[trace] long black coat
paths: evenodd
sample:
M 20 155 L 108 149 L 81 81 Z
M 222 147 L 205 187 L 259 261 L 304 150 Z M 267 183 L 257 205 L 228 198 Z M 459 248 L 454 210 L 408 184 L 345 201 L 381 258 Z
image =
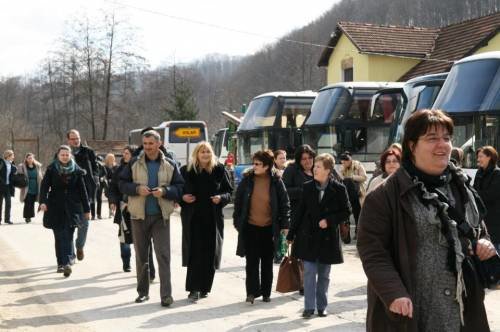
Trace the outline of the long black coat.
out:
M 90 212 L 90 208 L 84 180 L 85 171 L 81 169 L 77 166 L 74 172 L 68 175 L 61 175 L 57 170 L 53 163 L 48 166 L 41 184 L 40 197 L 40 204 L 46 204 L 48 209 L 44 214 L 43 223 L 46 228 L 58 228 L 66 223 L 74 227 L 80 223 L 82 214 Z
M 336 264 L 343 263 L 343 256 L 340 241 L 339 228 L 339 224 L 348 220 L 351 212 L 350 205 L 345 186 L 332 178 L 329 182 L 325 190 L 322 200 L 319 202 L 319 191 L 316 186 L 316 182 L 312 181 L 306 182 L 303 187 L 303 194 L 297 212 L 297 218 L 293 220 L 288 234 L 287 239 L 294 241 L 294 246 L 293 255 L 298 258 L 308 261 L 317 261 L 323 264 Z M 319 228 L 319 221 L 326 218 L 328 227 L 324 229 Z
M 248 222 L 251 200 L 251 196 L 253 192 L 254 180 L 254 175 L 253 170 L 245 173 L 243 178 L 238 186 L 235 197 L 234 205 L 233 220 L 234 227 L 238 230 L 238 234 L 237 255 L 243 257 L 246 255 L 244 236 Z M 290 224 L 290 204 L 287 192 L 284 183 L 279 175 L 274 173 L 271 175 L 270 190 L 270 194 L 272 217 L 273 237 L 273 241 L 278 241 L 281 229 L 288 229 Z
M 216 231 L 214 259 L 214 265 L 215 269 L 219 269 L 222 255 L 222 251 L 224 232 L 224 221 L 223 208 L 230 202 L 233 189 L 229 180 L 229 175 L 225 168 L 222 164 L 217 164 L 210 175 L 210 181 L 205 185 L 209 186 L 209 191 L 216 195 L 220 195 L 221 199 L 219 204 L 210 203 L 211 210 L 201 212 L 207 215 L 212 214 L 212 217 L 215 222 Z M 187 203 L 181 200 L 182 241 L 182 262 L 183 266 L 187 266 L 189 262 L 191 244 L 191 231 L 192 225 L 197 222 L 193 218 L 196 212 L 200 215 L 200 211 L 195 211 L 197 207 L 196 203 Z M 197 191 L 194 187 L 195 177 L 198 176 L 194 170 L 188 172 L 185 165 L 180 170 L 185 182 L 183 194 L 193 194 Z
M 7 186 L 9 187 L 10 194 L 13 198 L 15 194 L 15 188 L 13 184 L 12 185 L 14 175 L 17 173 L 17 168 L 12 162 L 11 165 L 11 172 L 9 178 L 9 185 L 6 185 L 5 183 L 7 168 L 6 163 L 9 162 L 2 158 L 0 158 L 0 186 L 4 187 Z
M 78 153 L 75 153 L 74 156 L 75 161 L 81 169 L 85 170 L 84 181 L 89 199 L 92 203 L 95 198 L 98 185 L 99 185 L 99 169 L 94 151 L 90 148 L 85 146 L 80 146 Z
M 312 180 L 312 177 L 307 176 L 301 168 L 297 163 L 292 163 L 287 166 L 283 174 L 283 180 L 289 197 L 291 209 L 291 221 L 293 222 L 297 213 L 298 207 L 302 198 L 303 192 L 303 184 L 308 181 Z
M 119 176 L 127 164 L 122 161 L 117 167 L 113 169 L 109 183 L 108 194 L 108 199 L 110 204 L 115 204 L 116 208 L 114 218 L 114 223 L 118 224 L 122 223 L 121 222 L 122 215 L 120 207 L 120 202 L 126 202 L 126 196 L 121 193 L 119 189 Z
M 500 167 L 490 167 L 485 170 L 479 169 L 474 180 L 474 187 L 486 205 L 487 211 L 485 222 L 488 232 L 493 243 L 500 243 Z

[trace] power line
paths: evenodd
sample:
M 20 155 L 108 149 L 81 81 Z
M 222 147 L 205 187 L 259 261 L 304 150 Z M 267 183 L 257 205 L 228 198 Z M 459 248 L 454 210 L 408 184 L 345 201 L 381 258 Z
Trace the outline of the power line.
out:
M 340 51 L 357 52 L 366 54 L 377 55 L 423 61 L 428 61 L 452 63 L 457 60 L 440 59 L 434 58 L 426 58 L 407 56 L 376 52 L 364 52 L 357 49 L 354 50 L 350 49 L 339 49 L 339 48 L 327 45 L 309 42 L 300 41 L 284 37 L 276 37 L 243 30 L 237 29 L 216 24 L 197 20 L 185 17 L 173 15 L 150 9 L 127 4 L 114 0 L 104 0 L 104 1 L 118 6 L 125 7 L 151 14 L 165 17 L 176 20 L 209 27 L 225 31 L 248 35 L 265 39 L 271 39 L 277 41 L 285 41 L 287 42 L 305 46 L 310 46 L 330 49 Z
M 324 48 L 333 48 L 327 45 L 313 43 L 300 41 L 287 38 L 266 35 L 248 31 L 233 28 L 211 23 L 184 17 L 173 15 L 158 11 L 136 6 L 123 3 L 113 0 L 103 0 L 106 2 L 140 11 L 173 19 L 199 25 L 211 27 L 216 29 L 223 30 L 236 33 L 250 35 L 256 37 L 267 39 L 272 39 L 276 41 L 285 40 L 285 41 L 302 45 L 312 46 Z

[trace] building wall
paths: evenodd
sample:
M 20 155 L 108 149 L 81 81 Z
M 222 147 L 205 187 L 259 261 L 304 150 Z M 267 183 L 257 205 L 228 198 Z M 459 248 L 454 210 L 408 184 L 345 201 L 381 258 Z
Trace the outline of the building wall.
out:
M 369 81 L 397 81 L 401 76 L 407 72 L 413 67 L 420 62 L 420 60 L 403 58 L 384 56 L 374 55 L 369 56 Z
M 498 34 L 489 41 L 487 46 L 481 48 L 474 53 L 475 54 L 476 54 L 493 51 L 500 51 L 500 34 Z
M 343 34 L 339 40 L 329 60 L 327 75 L 327 84 L 333 84 L 343 81 L 343 67 L 347 66 L 352 63 L 353 69 L 353 81 L 395 81 L 420 61 L 416 60 L 402 58 L 374 55 L 360 54 L 355 45 Z

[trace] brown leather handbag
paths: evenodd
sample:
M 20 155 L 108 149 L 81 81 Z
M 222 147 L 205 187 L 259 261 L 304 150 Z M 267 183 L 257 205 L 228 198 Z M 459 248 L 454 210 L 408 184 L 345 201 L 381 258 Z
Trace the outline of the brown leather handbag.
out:
M 302 261 L 290 256 L 290 250 L 289 248 L 287 254 L 284 258 L 280 265 L 277 282 L 276 289 L 277 292 L 284 293 L 298 291 L 303 288 L 303 276 L 304 274 Z

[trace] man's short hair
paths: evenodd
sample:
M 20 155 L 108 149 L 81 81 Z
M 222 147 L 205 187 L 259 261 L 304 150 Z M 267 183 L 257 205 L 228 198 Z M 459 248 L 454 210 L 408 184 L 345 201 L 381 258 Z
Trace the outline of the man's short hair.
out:
M 67 131 L 66 136 L 69 140 L 70 136 L 70 134 L 75 134 L 79 136 L 80 138 L 80 134 L 78 130 L 74 129 L 69 129 L 71 130 Z
M 148 130 L 142 134 L 142 137 L 147 137 L 145 138 L 154 137 L 157 142 L 160 142 L 161 140 L 161 135 L 155 130 Z

